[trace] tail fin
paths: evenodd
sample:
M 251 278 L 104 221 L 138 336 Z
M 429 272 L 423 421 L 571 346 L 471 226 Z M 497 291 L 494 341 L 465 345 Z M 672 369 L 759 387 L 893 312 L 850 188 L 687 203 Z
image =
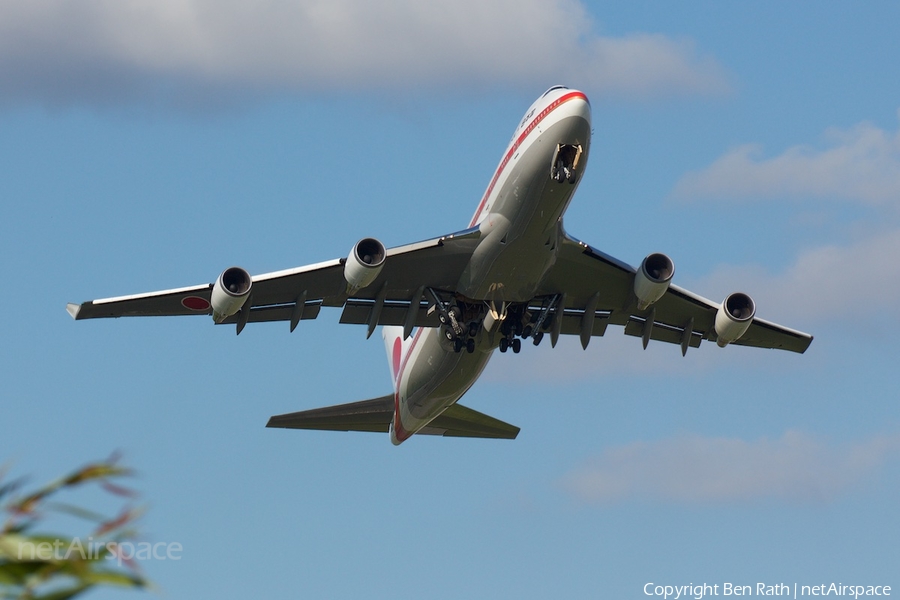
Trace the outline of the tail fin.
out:
M 412 337 L 403 340 L 403 326 L 382 326 L 382 333 L 391 373 L 391 379 L 396 391 L 397 381 L 401 366 L 412 345 Z

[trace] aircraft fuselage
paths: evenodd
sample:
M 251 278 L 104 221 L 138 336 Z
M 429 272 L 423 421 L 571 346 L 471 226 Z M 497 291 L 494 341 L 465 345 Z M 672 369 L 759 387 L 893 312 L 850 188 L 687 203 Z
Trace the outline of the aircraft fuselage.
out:
M 457 296 L 469 303 L 483 303 L 499 311 L 509 304 L 526 302 L 533 298 L 545 275 L 554 263 L 563 232 L 561 219 L 584 172 L 588 156 L 591 133 L 591 110 L 586 96 L 579 91 L 558 87 L 549 90 L 530 107 L 517 129 L 470 223 L 470 227 L 479 227 L 480 241 L 456 287 Z M 458 352 L 440 328 L 418 328 L 403 353 L 398 347 L 393 354 L 392 373 L 394 377 L 395 409 L 391 432 L 392 443 L 399 444 L 421 429 L 464 395 L 484 369 L 501 340 L 495 329 L 491 331 L 481 328 L 474 337 L 475 352 Z M 404 346 L 396 330 L 385 328 L 386 343 Z

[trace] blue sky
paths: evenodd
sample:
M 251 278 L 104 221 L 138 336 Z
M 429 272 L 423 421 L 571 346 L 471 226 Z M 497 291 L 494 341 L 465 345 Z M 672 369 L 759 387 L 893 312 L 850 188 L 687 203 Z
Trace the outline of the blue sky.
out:
M 5 285 L 3 306 L 1 460 L 37 482 L 119 449 L 134 468 L 149 511 L 142 521 L 147 540 L 182 543 L 183 560 L 142 564 L 167 597 L 523 597 L 643 597 L 644 583 L 831 583 L 900 586 L 897 501 L 900 490 L 900 411 L 896 365 L 900 284 L 900 44 L 896 3 L 735 3 L 460 2 L 448 7 L 410 2 L 245 3 L 192 0 L 176 2 L 16 2 L 0 4 L 0 247 Z M 289 335 L 286 323 L 249 326 L 240 336 L 203 318 L 72 322 L 65 303 L 207 282 L 235 263 L 256 274 L 342 256 L 364 235 L 397 245 L 465 228 L 517 123 L 534 98 L 556 82 L 585 90 L 593 104 L 594 138 L 588 171 L 565 218 L 568 232 L 632 264 L 659 250 L 675 259 L 677 283 L 717 301 L 736 289 L 754 296 L 760 316 L 816 335 L 805 356 L 707 344 L 682 358 L 677 347 L 641 344 L 613 327 L 583 352 L 575 339 L 496 357 L 464 403 L 523 428 L 515 442 L 416 437 L 396 449 L 384 435 L 265 430 L 271 414 L 381 396 L 391 385 L 381 342 L 327 310 Z

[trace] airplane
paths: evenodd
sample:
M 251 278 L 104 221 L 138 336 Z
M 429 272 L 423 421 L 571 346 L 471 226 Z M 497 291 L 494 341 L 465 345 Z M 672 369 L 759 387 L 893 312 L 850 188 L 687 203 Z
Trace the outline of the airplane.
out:
M 672 284 L 675 263 L 663 253 L 651 253 L 635 268 L 565 233 L 562 218 L 585 171 L 591 143 L 591 106 L 585 93 L 557 84 L 546 91 L 526 110 L 467 228 L 440 237 L 388 249 L 374 237 L 357 241 L 346 258 L 253 276 L 240 267 L 227 267 L 213 283 L 148 293 L 95 300 L 66 306 L 73 319 L 137 316 L 211 315 L 215 324 L 234 324 L 239 335 L 248 323 L 288 321 L 292 333 L 301 321 L 316 318 L 322 307 L 342 307 L 340 322 L 366 325 L 368 338 L 381 325 L 393 383 L 393 393 L 369 400 L 273 416 L 266 427 L 323 430 L 389 432 L 392 443 L 398 445 L 415 434 L 514 439 L 520 428 L 458 404 L 485 368 L 495 349 L 519 353 L 524 339 L 538 345 L 547 334 L 554 347 L 561 335 L 578 335 L 585 350 L 593 337 L 603 336 L 609 325 L 622 326 L 626 335 L 641 338 L 644 349 L 652 339 L 680 346 L 683 355 L 706 339 L 722 347 L 731 344 L 805 352 L 813 336 L 756 317 L 756 304 L 749 295 L 736 291 L 718 304 Z

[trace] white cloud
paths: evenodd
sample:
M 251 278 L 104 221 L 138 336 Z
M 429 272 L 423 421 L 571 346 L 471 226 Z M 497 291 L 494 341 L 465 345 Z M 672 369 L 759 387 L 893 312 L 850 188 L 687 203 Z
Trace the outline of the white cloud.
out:
M 607 449 L 595 460 L 565 476 L 562 483 L 575 497 L 586 502 L 607 504 L 632 499 L 689 503 L 725 503 L 775 499 L 802 502 L 827 501 L 872 474 L 886 459 L 897 457 L 900 449 L 900 436 L 878 436 L 855 444 L 831 445 L 811 435 L 789 430 L 780 439 L 772 440 L 765 438 L 753 441 L 731 438 L 709 438 L 697 436 L 685 436 L 653 442 L 638 442 Z
M 813 248 L 801 253 L 792 265 L 781 273 L 772 275 L 759 267 L 720 267 L 709 276 L 693 285 L 708 292 L 722 296 L 734 290 L 744 290 L 754 297 L 761 315 L 786 322 L 805 325 L 809 323 L 842 320 L 859 324 L 861 320 L 877 318 L 882 324 L 897 324 L 900 320 L 896 305 L 900 289 L 900 231 L 895 229 L 872 234 L 868 237 L 845 245 L 832 244 Z
M 405 93 L 423 88 L 492 85 L 542 87 L 561 82 L 598 92 L 643 96 L 673 93 L 717 93 L 727 88 L 721 67 L 712 58 L 699 55 L 690 41 L 643 33 L 619 38 L 596 36 L 586 9 L 578 0 L 469 0 L 447 4 L 399 0 L 373 3 L 360 0 L 265 1 L 249 3 L 230 0 L 31 0 L 0 3 L 0 101 L 40 100 L 51 103 L 109 102 L 153 93 L 189 101 L 192 94 L 208 94 L 210 90 L 236 90 L 248 93 L 401 89 Z
M 900 204 L 900 131 L 888 132 L 867 123 L 862 123 L 848 130 L 832 129 L 825 133 L 826 147 L 794 146 L 773 158 L 762 158 L 761 146 L 749 144 L 732 149 L 705 169 L 687 174 L 675 185 L 674 196 L 685 199 L 698 198 L 730 199 L 735 198 L 810 197 L 847 199 L 874 205 L 891 203 Z

